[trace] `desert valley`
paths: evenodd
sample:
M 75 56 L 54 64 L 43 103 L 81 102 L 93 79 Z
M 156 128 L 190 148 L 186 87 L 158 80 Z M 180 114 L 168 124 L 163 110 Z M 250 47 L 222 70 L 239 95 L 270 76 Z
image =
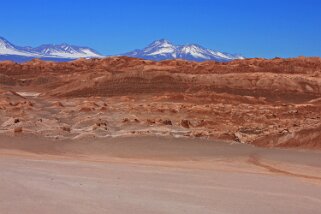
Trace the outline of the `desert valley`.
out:
M 158 62 L 121 56 L 96 59 L 81 59 L 69 62 L 49 62 L 36 59 L 20 64 L 8 61 L 0 62 L 0 209 L 1 213 L 107 213 L 220 213 L 257 213 L 257 204 L 261 213 L 317 213 L 321 207 L 321 59 L 300 57 L 288 59 L 276 58 L 270 60 L 257 58 L 236 60 L 229 62 L 194 62 L 177 59 Z M 20 201 L 19 205 L 13 205 L 14 201 Z M 29 200 L 30 195 L 38 200 Z
M 112 57 L 103 59 L 84 59 L 63 63 L 57 63 L 35 60 L 21 64 L 10 62 L 0 62 L 1 100 L 0 106 L 1 116 L 0 123 L 1 133 L 10 135 L 25 134 L 32 134 L 60 140 L 67 139 L 97 138 L 121 136 L 167 136 L 211 139 L 248 144 L 266 147 L 279 147 L 320 148 L 321 131 L 321 62 L 320 58 L 275 59 L 271 60 L 257 59 L 236 60 L 229 63 L 206 62 L 200 63 L 177 60 L 172 60 L 157 62 L 125 57 Z
M 226 1 L 216 0 L 119 0 L 115 1 L 12 0 L 1 2 L 0 25 L 0 214 L 317 214 L 321 213 L 321 12 L 321 1 L 313 0 Z

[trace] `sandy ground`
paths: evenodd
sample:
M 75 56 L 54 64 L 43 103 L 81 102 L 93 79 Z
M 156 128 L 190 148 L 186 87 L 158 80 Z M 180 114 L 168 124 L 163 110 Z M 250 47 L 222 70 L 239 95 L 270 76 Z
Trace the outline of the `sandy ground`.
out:
M 5 137 L 0 136 L 0 214 L 67 213 L 196 213 L 319 213 L 321 209 L 321 157 L 319 152 L 257 148 L 252 146 L 187 139 L 163 138 L 149 137 L 113 138 L 72 142 L 56 141 L 28 136 Z

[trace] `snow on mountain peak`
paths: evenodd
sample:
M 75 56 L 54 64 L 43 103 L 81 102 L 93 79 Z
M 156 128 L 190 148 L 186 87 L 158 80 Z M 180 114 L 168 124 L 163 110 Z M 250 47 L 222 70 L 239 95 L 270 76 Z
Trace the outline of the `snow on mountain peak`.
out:
M 14 47 L 11 43 L 4 38 L 2 37 L 0 37 L 0 49 L 5 49 L 12 48 L 13 50 Z
M 80 47 L 63 43 L 64 44 L 53 45 L 55 44 L 50 44 L 42 45 L 33 49 L 35 51 L 44 55 L 46 55 L 55 57 L 70 58 L 82 58 L 95 57 L 99 58 L 102 57 L 102 56 L 92 49 L 87 47 Z
M 181 46 L 180 49 L 182 53 L 204 53 L 205 51 L 205 49 L 200 46 L 194 44 L 190 44 L 190 45 Z
M 147 55 L 153 56 L 154 55 L 163 55 L 163 56 L 168 54 L 172 54 L 176 51 L 176 47 L 170 42 L 168 40 L 163 39 L 155 41 L 152 43 L 146 48 L 142 50 Z
M 154 46 L 162 47 L 166 47 L 173 46 L 173 44 L 169 41 L 165 39 L 159 39 L 161 40 L 157 40 L 153 42 L 148 46 L 151 47 L 156 47 Z
M 14 45 L 4 38 L 2 37 L 0 37 L 0 55 L 17 55 L 25 57 L 33 56 L 35 55 L 24 50 L 24 49 Z
M 8 56 L 13 55 L 17 57 L 22 56 L 22 57 L 45 58 L 57 58 L 66 59 L 89 58 L 99 58 L 104 57 L 98 53 L 94 50 L 90 48 L 86 47 L 82 47 L 71 45 L 64 43 L 58 45 L 50 44 L 41 45 L 35 48 L 31 47 L 21 47 L 13 45 L 4 38 L 0 36 L 0 55 L 4 55 Z
M 180 52 L 181 50 L 181 55 L 185 54 L 186 55 L 190 55 L 192 57 L 199 59 L 210 60 L 210 57 L 206 55 L 208 55 L 208 54 L 205 49 L 204 49 L 197 45 L 192 44 L 192 45 L 181 46 Z
M 165 39 L 161 39 L 153 42 L 143 49 L 139 49 L 120 55 L 125 56 L 134 57 L 157 61 L 161 60 L 176 59 L 181 59 L 195 61 L 199 61 L 212 60 L 221 62 L 225 62 L 237 59 L 245 59 L 241 55 L 237 55 L 211 50 L 196 44 L 180 45 L 176 45 Z M 19 61 L 26 61 L 35 58 L 48 59 L 56 61 L 68 61 L 79 58 L 101 58 L 102 56 L 94 50 L 88 47 L 83 47 L 72 45 L 66 43 L 58 44 L 47 44 L 36 47 L 22 47 L 14 45 L 1 36 L 0 38 L 0 59 Z
M 132 57 L 135 57 L 152 60 L 181 59 L 196 61 L 200 61 L 211 60 L 223 62 L 230 61 L 236 59 L 244 59 L 244 57 L 237 55 L 229 54 L 208 49 L 196 44 L 180 45 L 175 45 L 169 41 L 164 39 L 160 39 L 155 41 L 142 50 L 137 50 L 127 53 L 121 55 Z

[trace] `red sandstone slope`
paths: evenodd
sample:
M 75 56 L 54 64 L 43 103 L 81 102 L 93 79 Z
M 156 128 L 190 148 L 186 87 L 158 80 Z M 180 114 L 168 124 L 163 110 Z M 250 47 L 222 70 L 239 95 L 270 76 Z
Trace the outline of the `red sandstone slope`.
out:
M 22 64 L 7 62 L 0 63 L 0 85 L 3 90 L 17 92 L 29 91 L 42 93 L 39 98 L 25 98 L 35 105 L 33 107 L 21 105 L 20 110 L 23 114 L 27 112 L 40 116 L 35 108 L 49 110 L 41 113 L 50 121 L 53 116 L 51 112 L 61 113 L 65 119 L 63 124 L 60 119 L 49 122 L 56 127 L 67 127 L 73 132 L 84 115 L 102 115 L 109 124 L 111 130 L 109 134 L 130 128 L 131 132 L 144 134 L 154 132 L 155 126 L 167 133 L 184 131 L 187 136 L 211 137 L 269 146 L 292 146 L 321 147 L 319 130 L 321 126 L 320 118 L 321 114 L 321 58 L 275 59 L 271 60 L 259 59 L 238 60 L 228 63 L 205 62 L 199 63 L 177 60 L 156 62 L 124 57 L 114 57 L 102 59 L 80 60 L 64 63 L 54 63 L 35 60 Z M 2 113 L 8 120 L 12 117 L 20 115 L 12 106 L 5 106 L 14 96 L 2 91 L 1 99 Z M 96 133 L 95 122 L 85 122 Z M 67 118 L 71 115 L 75 118 L 74 124 L 69 124 Z M 71 100 L 71 104 L 64 104 L 54 105 L 60 101 Z M 112 114 L 118 115 L 117 117 L 109 116 Z M 93 103 L 84 102 L 89 100 Z
M 63 96 L 79 96 L 98 95 L 102 96 L 115 95 L 125 95 L 129 93 L 150 93 L 198 91 L 220 92 L 224 91 L 235 94 L 261 96 L 272 98 L 276 96 L 293 99 L 310 99 L 319 97 L 321 90 L 321 58 L 307 58 L 266 60 L 260 59 L 237 60 L 230 63 L 218 63 L 212 62 L 196 63 L 179 60 L 156 62 L 123 57 L 114 58 L 83 60 L 65 63 L 53 63 L 36 60 L 23 64 L 16 64 L 7 62 L 0 63 L 1 83 L 5 85 L 18 85 L 52 89 L 51 94 Z

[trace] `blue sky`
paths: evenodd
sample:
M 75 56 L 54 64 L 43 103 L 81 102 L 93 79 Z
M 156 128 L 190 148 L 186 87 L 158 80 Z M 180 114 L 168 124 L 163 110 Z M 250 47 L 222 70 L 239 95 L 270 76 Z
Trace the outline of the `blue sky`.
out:
M 47 43 L 60 43 L 65 42 L 78 45 L 89 46 L 104 54 L 109 55 L 126 52 L 138 48 L 142 48 L 154 40 L 164 38 L 178 44 L 196 43 L 212 49 L 233 53 L 240 53 L 248 57 L 264 57 L 269 58 L 277 56 L 283 57 L 308 56 L 321 56 L 321 0 L 228 0 L 109 0 L 2 0 L 0 4 L 0 35 L 17 45 L 26 45 L 35 46 Z

